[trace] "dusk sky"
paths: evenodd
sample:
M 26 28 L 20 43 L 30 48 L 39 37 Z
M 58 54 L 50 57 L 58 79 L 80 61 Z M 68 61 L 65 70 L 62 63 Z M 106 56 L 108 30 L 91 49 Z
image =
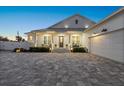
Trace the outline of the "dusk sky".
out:
M 55 23 L 60 21 L 66 18 L 75 14 L 79 14 L 88 18 L 96 22 L 98 22 L 112 13 L 116 11 L 120 8 L 122 7 L 118 6 L 114 6 L 108 7 L 104 6 L 100 7 L 78 6 L 64 7 L 65 6 L 57 7 L 52 7 L 54 6 L 48 7 L 49 6 L 43 7 L 27 7 L 21 6 L 23 7 L 0 7 L 0 36 L 7 36 L 11 37 L 11 38 L 17 34 L 17 31 L 19 31 L 21 35 L 24 35 L 24 33 L 28 32 L 35 29 L 40 29 L 49 27 L 51 25 L 55 24 Z

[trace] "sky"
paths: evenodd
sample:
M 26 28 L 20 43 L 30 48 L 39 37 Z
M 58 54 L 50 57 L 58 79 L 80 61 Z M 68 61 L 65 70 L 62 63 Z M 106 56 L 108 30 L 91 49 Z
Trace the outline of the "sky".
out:
M 0 9 L 0 36 L 8 37 L 10 39 L 14 39 L 17 34 L 18 30 L 21 36 L 26 36 L 23 34 L 32 30 L 39 29 L 41 29 L 46 28 L 66 18 L 75 14 L 79 14 L 88 18 L 97 23 L 114 12 L 121 8 L 121 6 L 86 6 L 29 6 L 31 7 L 27 6 L 8 6 L 1 6 Z

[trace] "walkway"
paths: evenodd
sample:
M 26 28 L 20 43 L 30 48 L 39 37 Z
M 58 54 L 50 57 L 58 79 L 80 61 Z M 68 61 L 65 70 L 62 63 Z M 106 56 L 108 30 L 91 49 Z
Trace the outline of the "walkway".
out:
M 71 51 L 66 48 L 56 48 L 51 52 L 54 53 L 69 53 Z

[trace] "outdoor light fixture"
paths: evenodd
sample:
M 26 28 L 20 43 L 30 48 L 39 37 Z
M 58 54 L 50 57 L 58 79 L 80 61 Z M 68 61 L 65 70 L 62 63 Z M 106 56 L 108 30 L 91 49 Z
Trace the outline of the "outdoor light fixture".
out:
M 93 36 L 96 36 L 97 34 L 95 32 L 91 35 Z
M 71 48 L 71 52 L 73 49 L 74 48 Z
M 88 28 L 89 26 L 90 25 L 85 25 L 85 28 Z
M 65 24 L 65 28 L 68 28 L 70 26 L 66 25 Z

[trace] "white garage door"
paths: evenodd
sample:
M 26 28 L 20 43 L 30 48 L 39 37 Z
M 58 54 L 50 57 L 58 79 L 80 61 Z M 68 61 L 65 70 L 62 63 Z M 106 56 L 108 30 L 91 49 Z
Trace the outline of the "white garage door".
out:
M 106 34 L 90 38 L 90 43 L 91 53 L 101 56 L 115 60 L 120 62 L 124 62 L 124 30 L 119 30 L 117 31 L 111 32 Z

